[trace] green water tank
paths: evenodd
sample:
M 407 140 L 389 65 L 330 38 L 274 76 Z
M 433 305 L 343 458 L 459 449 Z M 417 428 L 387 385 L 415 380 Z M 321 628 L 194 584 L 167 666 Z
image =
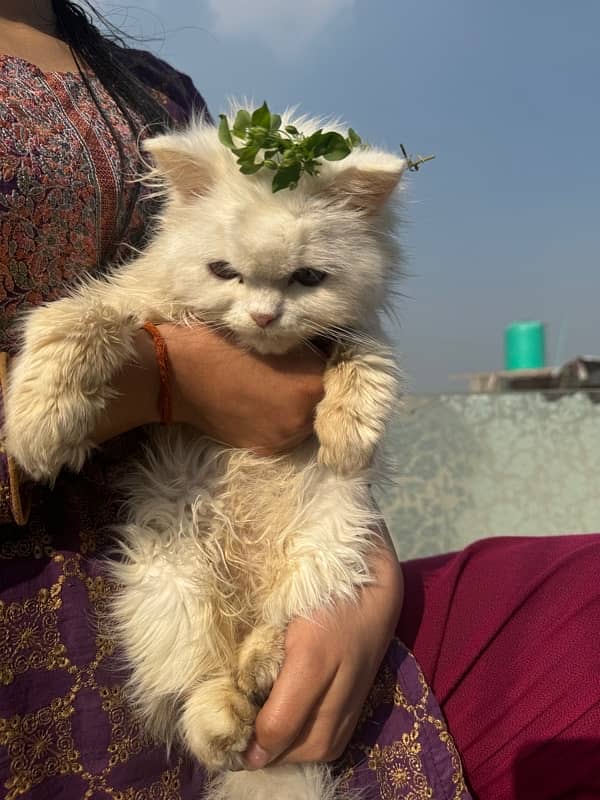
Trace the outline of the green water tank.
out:
M 509 324 L 505 330 L 505 369 L 510 370 L 543 368 L 546 362 L 545 351 L 545 325 L 539 321 L 519 321 Z

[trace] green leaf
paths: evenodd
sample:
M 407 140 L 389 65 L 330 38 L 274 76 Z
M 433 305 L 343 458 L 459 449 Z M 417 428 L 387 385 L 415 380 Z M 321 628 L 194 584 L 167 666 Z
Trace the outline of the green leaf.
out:
M 319 145 L 322 137 L 322 129 L 320 129 L 307 137 L 302 141 L 301 145 L 304 151 L 308 153 L 314 153 L 315 148 Z
M 315 149 L 315 156 L 322 156 L 328 160 L 340 160 L 346 157 L 351 151 L 344 137 L 335 132 L 331 132 L 323 134 Z
M 246 110 L 241 108 L 237 113 L 233 126 L 233 133 L 239 138 L 244 138 L 247 130 L 251 124 L 251 114 Z
M 254 111 L 251 118 L 252 125 L 264 128 L 268 130 L 271 126 L 271 115 L 265 100 L 262 106 Z
M 356 132 L 353 128 L 349 128 L 348 133 L 348 138 L 350 142 L 352 147 L 356 147 L 362 144 L 362 140 L 360 136 Z
M 280 166 L 273 178 L 272 185 L 272 189 L 274 193 L 281 190 L 289 187 L 293 184 L 297 184 L 301 173 L 301 164 L 297 162 L 288 166 Z
M 313 160 L 309 160 L 304 163 L 304 168 L 307 173 L 312 176 L 317 176 L 319 173 L 318 167 L 320 162 Z
M 258 150 L 254 148 L 246 147 L 238 148 L 233 151 L 240 161 L 243 162 L 249 158 L 253 159 L 255 154 Z
M 231 127 L 225 115 L 221 115 L 218 133 L 220 141 L 235 154 L 242 174 L 254 174 L 264 167 L 274 172 L 272 187 L 274 192 L 287 188 L 294 189 L 303 173 L 314 176 L 319 174 L 323 158 L 332 161 L 344 159 L 356 146 L 365 145 L 354 129 L 349 128 L 346 138 L 336 131 L 325 132 L 321 129 L 306 137 L 293 125 L 286 125 L 282 130 L 282 120 L 280 114 L 272 114 L 265 101 L 262 106 L 251 112 L 245 109 L 239 110 Z
M 258 127 L 254 127 L 250 129 L 248 137 L 248 141 L 251 146 L 259 148 L 263 147 L 265 145 L 268 134 L 268 132 L 262 128 Z
M 234 144 L 229 127 L 229 124 L 226 116 L 222 114 L 218 116 L 220 116 L 220 121 L 218 131 L 218 135 L 219 139 L 222 144 L 230 149 L 234 149 Z
M 326 160 L 331 161 L 343 160 L 345 158 L 351 153 L 350 149 L 346 146 L 345 150 L 341 148 L 339 149 L 333 150 L 327 153 L 323 154 L 323 156 Z
M 245 163 L 240 166 L 240 172 L 247 175 L 254 174 L 260 170 L 263 165 L 262 161 L 257 163 Z
M 284 152 L 281 160 L 282 166 L 289 166 L 296 163 L 300 163 L 300 159 L 298 153 L 293 150 L 288 150 Z
M 248 166 L 246 167 L 254 166 L 256 157 L 259 151 L 259 148 L 249 148 L 244 148 L 243 152 L 239 155 L 237 163 L 241 166 Z

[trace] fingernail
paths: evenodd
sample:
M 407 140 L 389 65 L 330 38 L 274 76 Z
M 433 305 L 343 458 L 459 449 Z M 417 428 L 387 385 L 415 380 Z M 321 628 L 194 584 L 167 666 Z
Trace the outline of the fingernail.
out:
M 253 741 L 244 754 L 244 759 L 249 769 L 260 769 L 266 766 L 271 761 L 271 755 L 265 750 L 255 741 Z

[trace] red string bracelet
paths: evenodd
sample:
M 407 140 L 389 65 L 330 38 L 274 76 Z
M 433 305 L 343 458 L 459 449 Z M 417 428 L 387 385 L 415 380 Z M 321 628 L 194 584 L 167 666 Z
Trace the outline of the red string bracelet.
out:
M 159 390 L 158 403 L 160 419 L 161 424 L 170 424 L 172 421 L 172 407 L 169 377 L 169 363 L 166 342 L 158 328 L 152 322 L 145 322 L 142 328 L 152 337 L 159 373 Z

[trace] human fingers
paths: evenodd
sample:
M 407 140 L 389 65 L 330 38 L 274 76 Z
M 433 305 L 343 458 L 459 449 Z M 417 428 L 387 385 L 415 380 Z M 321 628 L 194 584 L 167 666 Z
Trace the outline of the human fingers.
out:
M 290 624 L 286 638 L 286 657 L 268 698 L 257 716 L 254 739 L 245 754 L 245 759 L 249 768 L 262 768 L 292 746 L 318 711 L 321 701 L 335 677 L 338 664 L 324 654 L 315 635 L 315 624 L 312 620 L 296 619 Z
M 290 626 L 287 641 L 310 652 L 316 661 L 320 659 L 328 664 L 332 680 L 306 720 L 304 727 L 277 761 L 284 763 L 335 760 L 342 754 L 356 727 L 367 696 L 392 635 L 402 601 L 403 587 L 402 575 L 386 529 L 380 526 L 381 540 L 372 556 L 373 584 L 362 588 L 356 603 L 343 602 L 318 613 L 310 620 L 303 620 L 301 625 Z

